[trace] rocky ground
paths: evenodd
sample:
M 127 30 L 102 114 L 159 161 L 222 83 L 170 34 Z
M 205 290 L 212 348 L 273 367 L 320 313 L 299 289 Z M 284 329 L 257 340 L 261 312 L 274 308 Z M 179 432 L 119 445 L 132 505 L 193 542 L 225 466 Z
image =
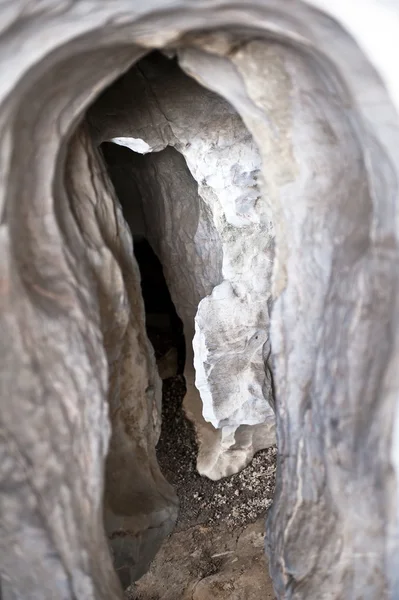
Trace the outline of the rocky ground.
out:
M 274 488 L 276 449 L 272 448 L 258 453 L 251 464 L 237 475 L 215 482 L 199 476 L 195 469 L 196 445 L 194 429 L 183 414 L 182 405 L 185 389 L 184 376 L 178 375 L 164 381 L 163 394 L 163 428 L 157 451 L 160 465 L 166 477 L 176 488 L 180 501 L 180 515 L 175 531 L 165 543 L 152 564 L 149 572 L 128 591 L 127 598 L 136 600 L 273 600 L 274 596 L 264 553 L 264 520 L 267 510 L 271 504 Z
M 164 544 L 154 561 L 149 571 L 130 592 L 130 598 L 137 600 L 274 600 L 273 588 L 267 570 L 267 563 L 263 549 L 264 525 L 263 519 L 258 519 L 255 523 L 242 527 L 237 527 L 234 532 L 223 525 L 199 525 L 174 533 Z

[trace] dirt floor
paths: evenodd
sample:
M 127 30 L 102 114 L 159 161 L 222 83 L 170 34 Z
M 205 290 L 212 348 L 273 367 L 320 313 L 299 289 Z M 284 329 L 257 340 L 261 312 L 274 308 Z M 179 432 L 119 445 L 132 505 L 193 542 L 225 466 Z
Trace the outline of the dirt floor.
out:
M 216 482 L 200 476 L 196 470 L 197 445 L 193 425 L 185 418 L 182 408 L 182 403 L 185 392 L 184 376 L 177 376 L 163 381 L 163 396 L 162 433 L 157 449 L 158 461 L 165 477 L 176 489 L 180 502 L 180 512 L 176 530 L 179 531 L 198 524 L 209 526 L 223 522 L 227 527 L 232 528 L 250 523 L 264 515 L 271 504 L 273 498 L 276 463 L 276 449 L 273 447 L 258 453 L 250 465 L 238 474 Z
M 274 447 L 258 453 L 251 464 L 237 475 L 215 482 L 199 476 L 195 468 L 197 449 L 193 426 L 184 416 L 182 405 L 185 389 L 184 379 L 181 374 L 163 381 L 163 419 L 162 432 L 157 451 L 159 462 L 165 476 L 175 486 L 180 502 L 180 515 L 174 532 L 164 544 L 151 566 L 149 572 L 128 591 L 127 598 L 137 600 L 270 600 L 275 598 L 268 573 L 267 562 L 264 552 L 264 522 L 266 513 L 272 502 L 276 464 L 276 451 Z
M 267 563 L 264 553 L 264 519 L 258 519 L 255 523 L 244 527 L 238 527 L 234 532 L 222 525 L 205 526 L 199 525 L 173 534 L 164 544 L 151 566 L 150 570 L 136 585 L 128 597 L 137 600 L 274 600 L 275 598 L 267 569 Z

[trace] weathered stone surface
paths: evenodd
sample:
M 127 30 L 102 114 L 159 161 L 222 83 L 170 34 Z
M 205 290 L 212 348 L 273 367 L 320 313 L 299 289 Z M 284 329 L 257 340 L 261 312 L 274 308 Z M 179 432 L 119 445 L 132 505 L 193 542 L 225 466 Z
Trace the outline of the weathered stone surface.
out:
M 273 283 L 274 304 L 271 331 L 279 453 L 276 500 L 267 528 L 272 577 L 279 599 L 373 599 L 399 596 L 398 499 L 399 448 L 398 439 L 398 264 L 399 84 L 396 56 L 399 14 L 396 1 L 350 3 L 313 0 L 282 3 L 278 0 L 216 0 L 212 3 L 154 0 L 135 3 L 133 12 L 131 0 L 27 3 L 20 0 L 4 1 L 1 6 L 0 160 L 2 176 L 0 191 L 0 310 L 1 368 L 0 555 L 4 599 L 115 598 L 122 596 L 111 563 L 102 524 L 104 465 L 110 431 L 107 406 L 108 370 L 100 311 L 101 290 L 93 274 L 92 234 L 70 238 L 75 216 L 64 166 L 69 141 L 84 112 L 99 93 L 149 48 L 198 46 L 179 61 L 237 108 L 258 145 L 263 159 L 264 195 L 271 207 L 276 243 Z M 236 28 L 237 38 L 204 36 L 194 39 L 189 33 L 210 28 Z M 76 182 L 85 189 L 90 175 L 90 163 L 86 175 L 78 174 Z M 89 206 L 97 201 L 91 188 L 81 201 Z M 98 214 L 93 229 L 103 221 Z M 84 156 L 93 156 L 85 145 Z
M 87 132 L 83 128 L 71 138 L 65 162 L 65 195 L 58 196 L 57 218 L 47 216 L 40 200 L 43 187 L 32 189 L 25 209 L 29 218 L 16 220 L 20 206 L 7 213 L 7 220 L 26 228 L 25 244 L 13 257 L 17 297 L 2 313 L 4 326 L 13 327 L 13 311 L 18 305 L 27 320 L 20 334 L 20 356 L 33 366 L 36 378 L 12 382 L 12 369 L 1 385 L 26 385 L 25 395 L 19 391 L 19 410 L 5 411 L 2 418 L 6 454 L 3 463 L 1 507 L 3 533 L 2 570 L 14 574 L 2 583 L 4 598 L 51 598 L 69 596 L 94 598 L 118 596 L 119 587 L 112 571 L 102 522 L 103 518 L 116 568 L 125 584 L 144 573 L 160 544 L 172 528 L 177 515 L 177 498 L 161 474 L 155 456 L 155 446 L 160 430 L 160 383 L 153 354 L 146 335 L 138 269 L 134 259 L 131 237 L 98 152 L 94 150 Z M 87 576 L 94 556 L 98 558 L 101 571 L 94 579 Z M 10 549 L 8 542 L 20 526 L 20 535 Z M 56 553 L 54 559 L 45 561 L 44 554 Z M 37 205 L 31 202 L 35 190 L 39 198 Z M 107 450 L 104 491 L 103 486 L 104 459 Z M 58 359 L 56 370 L 47 368 Z M 26 418 L 30 415 L 31 428 L 26 427 Z M 74 577 L 71 584 L 64 569 Z M 40 326 L 34 329 L 35 313 Z M 113 427 L 109 443 L 109 420 Z M 21 495 L 16 494 L 21 481 Z
M 275 442 L 274 415 L 271 406 L 271 385 L 265 367 L 270 350 L 268 335 L 273 251 L 273 228 L 258 186 L 260 159 L 257 148 L 237 113 L 223 100 L 183 74 L 174 62 L 158 55 L 142 61 L 102 96 L 89 113 L 96 142 L 109 139 L 147 155 L 131 157 L 130 169 L 124 152 L 124 188 L 131 188 L 129 207 L 141 200 L 144 224 L 137 218 L 137 234 L 143 229 L 160 259 L 177 310 L 184 324 L 187 351 L 185 375 L 187 383 L 186 412 L 196 425 L 199 442 L 198 471 L 214 480 L 236 472 L 248 464 L 255 452 Z M 138 206 L 130 210 L 140 213 Z M 194 317 L 197 331 L 194 337 Z

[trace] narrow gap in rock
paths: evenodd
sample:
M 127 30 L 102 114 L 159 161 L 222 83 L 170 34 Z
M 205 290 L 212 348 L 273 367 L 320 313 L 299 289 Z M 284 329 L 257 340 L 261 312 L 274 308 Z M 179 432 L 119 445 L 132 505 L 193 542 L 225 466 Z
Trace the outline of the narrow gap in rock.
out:
M 154 349 L 161 378 L 166 379 L 175 375 L 183 373 L 185 360 L 185 346 L 182 321 L 178 316 L 169 292 L 160 261 L 146 238 L 136 236 L 134 240 L 134 252 L 140 271 L 142 293 L 145 307 L 147 335 Z
M 158 367 L 162 379 L 183 373 L 185 361 L 185 346 L 183 324 L 176 311 L 164 276 L 162 264 L 144 233 L 145 229 L 141 213 L 141 200 L 138 193 L 134 193 L 133 181 L 130 177 L 129 166 L 129 160 L 132 154 L 131 150 L 112 143 L 103 143 L 101 147 L 103 155 L 107 164 L 110 177 L 122 207 L 123 213 L 132 233 L 134 254 L 140 270 L 142 295 L 144 303 L 146 316 L 146 329 L 148 337 L 154 349 Z

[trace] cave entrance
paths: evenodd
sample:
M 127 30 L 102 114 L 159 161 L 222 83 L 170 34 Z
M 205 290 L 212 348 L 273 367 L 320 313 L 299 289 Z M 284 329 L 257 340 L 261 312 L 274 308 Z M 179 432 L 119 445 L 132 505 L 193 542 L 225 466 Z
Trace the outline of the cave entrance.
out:
M 101 529 L 104 454 L 112 458 L 105 484 L 111 491 L 109 536 L 124 568 L 137 558 L 137 573 L 145 566 L 143 544 L 152 551 L 174 520 L 176 503 L 154 460 L 160 387 L 146 339 L 143 313 L 136 267 L 125 244 L 126 231 L 81 114 L 102 88 L 151 47 L 176 42 L 180 66 L 235 104 L 262 151 L 267 199 L 276 227 L 277 259 L 274 264 L 273 362 L 275 366 L 280 454 L 276 502 L 267 523 L 270 563 L 278 595 L 285 598 L 382 597 L 397 589 L 395 488 L 398 471 L 395 359 L 398 147 L 398 90 L 387 43 L 394 32 L 395 16 L 368 2 L 361 19 L 337 2 L 161 2 L 137 3 L 137 10 L 129 11 L 129 2 L 102 3 L 94 1 L 76 3 L 26 3 L 27 10 L 7 11 L 2 48 L 3 61 L 11 72 L 2 91 L 2 243 L 4 255 L 2 279 L 4 390 L 5 461 L 2 471 L 2 502 L 9 512 L 4 524 L 3 597 L 120 597 Z M 246 310 L 228 311 L 225 299 L 237 307 L 243 297 L 250 298 L 251 310 L 267 304 L 261 273 L 266 250 L 253 231 L 243 244 L 242 223 L 247 219 L 247 232 L 259 206 L 256 160 L 245 172 L 251 140 L 231 135 L 235 127 L 221 127 L 221 118 L 235 112 L 210 94 L 188 93 L 189 80 L 176 74 L 176 62 L 164 63 L 160 80 L 153 55 L 132 69 L 100 98 L 94 146 L 121 137 L 172 162 L 177 158 L 164 147 L 173 145 L 184 157 L 204 199 L 191 206 L 186 192 L 169 196 L 177 199 L 165 250 L 176 249 L 175 263 L 183 268 L 189 258 L 201 264 L 186 269 L 185 291 L 192 291 L 192 272 L 203 285 L 220 286 L 219 273 L 227 283 L 219 296 L 221 311 L 211 321 L 212 293 L 202 296 L 199 326 L 205 339 L 215 324 L 215 343 L 208 350 L 228 349 L 215 366 L 211 383 L 220 403 L 207 402 L 222 425 L 202 440 L 207 456 L 219 458 L 228 447 L 231 467 L 261 436 L 250 436 L 259 384 L 248 365 L 246 382 L 238 379 L 247 364 L 231 314 L 239 320 Z M 248 597 L 255 600 L 255 593 L 212 577 L 240 542 L 233 522 L 235 545 L 209 543 L 207 553 L 199 551 L 199 536 L 188 545 L 168 546 L 165 575 L 179 554 L 197 560 L 194 585 L 180 596 L 162 576 L 156 581 L 174 597 Z M 259 482 L 265 499 L 268 487 L 258 463 L 255 480 L 245 482 L 244 472 L 222 482 L 225 490 L 186 489 L 185 498 L 204 516 L 211 500 L 220 502 L 211 519 L 225 522 L 243 507 L 254 507 L 248 494 Z M 136 160 L 144 189 L 154 180 L 168 192 L 179 171 Z M 183 253 L 194 240 L 183 226 L 196 221 L 177 217 L 188 205 L 202 224 L 202 253 Z M 246 401 L 249 418 L 244 422 L 237 402 L 234 425 L 222 412 L 224 398 L 232 397 L 231 380 Z M 371 36 L 366 17 L 389 26 L 383 44 Z M 246 344 L 258 365 L 263 320 Z M 187 439 L 171 427 L 171 444 L 185 447 Z M 219 455 L 217 445 L 225 422 L 239 428 L 226 432 Z M 215 156 L 224 139 L 229 147 L 224 163 Z M 228 559 L 231 566 L 250 580 L 247 566 Z M 234 194 L 235 184 L 252 187 L 252 194 Z M 207 211 L 216 217 L 220 241 L 213 233 Z M 262 549 L 262 535 L 252 531 L 247 537 Z M 143 235 L 156 254 L 154 238 L 145 228 Z M 213 537 L 209 517 L 202 537 Z M 140 208 L 152 210 L 150 193 Z M 201 267 L 214 266 L 215 281 Z M 217 213 L 213 198 L 228 209 Z M 247 274 L 257 287 L 247 292 Z M 255 585 L 263 599 L 267 596 L 263 585 Z M 109 378 L 109 411 L 106 402 L 107 373 Z M 143 597 L 163 599 L 157 591 Z M 160 225 L 173 213 L 165 210 Z M 236 281 L 238 263 L 243 279 Z
M 273 248 L 270 229 L 259 224 L 255 209 L 260 197 L 257 181 L 261 163 L 257 147 L 238 114 L 227 101 L 200 85 L 181 70 L 176 59 L 154 52 L 140 61 L 106 91 L 89 113 L 89 121 L 95 134 L 101 129 L 100 147 L 113 185 L 132 235 L 134 254 L 141 273 L 141 290 L 145 308 L 147 335 L 155 351 L 159 372 L 163 381 L 162 430 L 156 449 L 158 462 L 164 476 L 175 487 L 180 503 L 176 534 L 194 530 L 200 535 L 204 525 L 209 526 L 210 539 L 201 541 L 200 553 L 192 558 L 208 574 L 217 573 L 221 560 L 208 552 L 210 540 L 218 547 L 231 545 L 236 528 L 255 527 L 257 532 L 262 532 L 265 513 L 272 503 L 276 465 L 276 447 L 264 441 L 262 427 L 241 425 L 227 432 L 215 428 L 203 418 L 200 398 L 194 384 L 193 352 L 194 320 L 201 300 L 212 297 L 213 290 L 229 279 L 240 281 L 231 297 L 258 297 L 261 279 L 269 276 Z M 215 350 L 227 349 L 215 363 L 215 371 L 221 363 L 221 379 L 243 377 L 228 360 L 252 344 L 248 394 L 262 395 L 266 403 L 272 389 L 265 378 L 264 346 L 266 341 L 268 301 L 266 297 L 260 314 L 245 314 L 243 298 L 233 309 L 235 315 L 231 323 L 223 323 L 229 308 L 215 321 Z M 252 260 L 252 275 L 245 268 L 243 257 L 252 244 L 261 255 Z M 241 228 L 246 238 L 234 246 L 234 227 Z M 224 274 L 223 260 L 235 257 Z M 200 475 L 201 456 L 207 478 Z M 230 336 L 234 345 L 239 339 L 237 348 L 229 348 Z M 218 332 L 218 320 L 227 328 Z M 256 324 L 247 326 L 246 318 Z M 221 125 L 219 132 L 212 120 Z

